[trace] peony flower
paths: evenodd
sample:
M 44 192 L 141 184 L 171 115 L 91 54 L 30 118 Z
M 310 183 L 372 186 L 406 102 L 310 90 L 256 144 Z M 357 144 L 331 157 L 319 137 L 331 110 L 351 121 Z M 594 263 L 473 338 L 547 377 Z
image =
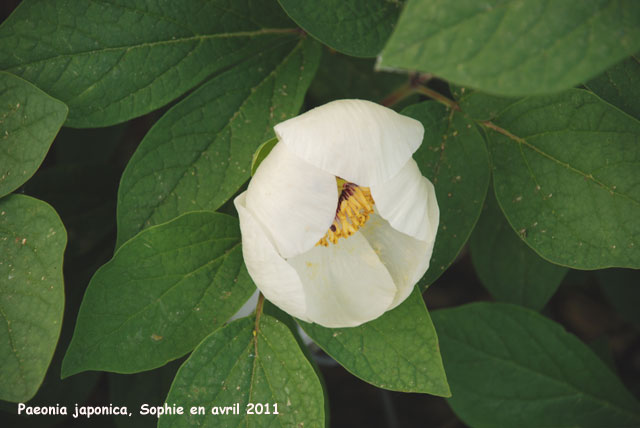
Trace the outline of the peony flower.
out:
M 421 144 L 424 132 L 421 123 L 374 103 L 361 100 L 338 100 L 322 106 L 274 126 L 278 142 L 260 165 L 246 190 L 233 201 L 239 214 L 244 259 L 249 273 L 264 296 L 281 309 L 299 319 L 329 327 L 345 327 L 356 326 L 374 319 L 403 302 L 428 268 L 439 220 L 439 211 L 432 182 L 422 176 L 412 155 Z

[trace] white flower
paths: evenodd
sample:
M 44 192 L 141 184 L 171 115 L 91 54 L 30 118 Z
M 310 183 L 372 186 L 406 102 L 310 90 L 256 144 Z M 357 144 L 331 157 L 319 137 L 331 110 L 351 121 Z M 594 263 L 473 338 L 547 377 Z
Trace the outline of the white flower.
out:
M 239 214 L 244 258 L 249 273 L 265 297 L 286 312 L 302 320 L 330 327 L 356 326 L 374 319 L 403 302 L 428 268 L 439 220 L 439 212 L 433 186 L 421 173 L 411 156 L 421 144 L 424 130 L 420 122 L 368 101 L 339 99 L 274 126 L 279 141 L 257 170 L 248 187 L 234 202 Z

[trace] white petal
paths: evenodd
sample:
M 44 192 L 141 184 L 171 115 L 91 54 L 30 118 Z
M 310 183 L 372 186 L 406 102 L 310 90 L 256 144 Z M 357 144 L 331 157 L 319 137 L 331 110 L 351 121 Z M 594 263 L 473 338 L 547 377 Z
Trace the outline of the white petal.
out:
M 234 201 L 239 217 L 242 236 L 242 247 L 244 260 L 248 271 L 257 286 L 267 299 L 284 311 L 296 317 L 306 321 L 310 321 L 306 316 L 307 310 L 305 292 L 299 276 L 296 272 L 278 253 L 258 222 L 246 208 L 246 192 L 242 192 Z
M 374 213 L 360 230 L 378 256 L 390 274 L 398 290 L 389 309 L 394 308 L 405 300 L 411 293 L 416 283 L 424 274 L 428 268 L 433 248 L 433 241 L 429 242 L 416 239 L 391 227 L 388 222 Z
M 248 316 L 253 313 L 256 308 L 259 298 L 259 293 L 260 293 L 257 289 L 252 295 L 238 311 L 230 317 L 229 322 L 234 320 Z
M 335 177 L 311 165 L 294 155 L 284 144 L 278 143 L 260 165 L 249 185 L 246 198 L 246 207 L 263 226 L 282 257 L 287 258 L 303 253 L 311 248 L 323 237 L 334 220 L 338 197 L 338 191 Z
M 427 213 L 429 220 L 430 227 L 429 232 L 428 241 L 433 246 L 437 233 L 439 225 L 439 215 L 440 215 L 438 203 L 437 202 L 435 189 L 432 183 L 427 179 L 423 177 L 427 181 L 428 189 Z
M 390 275 L 364 237 L 359 232 L 346 239 L 340 239 L 337 244 L 331 244 L 327 247 L 317 246 L 305 253 L 288 260 L 298 273 L 304 286 L 307 297 L 307 316 L 314 322 L 327 327 L 347 327 L 356 326 L 376 318 L 384 313 L 393 302 L 396 292 L 396 288 Z
M 398 174 L 385 183 L 372 186 L 370 188 L 377 212 L 396 229 L 419 240 L 433 242 L 439 224 L 439 210 L 435 195 L 435 190 L 431 182 L 422 175 L 415 161 L 411 158 Z
M 422 124 L 417 120 L 401 115 L 390 109 L 368 101 L 360 100 L 338 100 L 313 109 L 303 114 L 276 125 L 274 129 L 279 140 L 284 143 L 299 157 L 327 172 L 362 186 L 368 186 L 386 181 L 397 173 L 421 144 L 424 132 Z

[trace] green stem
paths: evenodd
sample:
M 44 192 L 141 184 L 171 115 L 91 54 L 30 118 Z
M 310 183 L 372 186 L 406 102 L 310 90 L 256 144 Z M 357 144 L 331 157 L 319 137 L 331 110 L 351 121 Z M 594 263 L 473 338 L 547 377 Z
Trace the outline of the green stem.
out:
M 264 303 L 264 295 L 260 292 L 256 308 L 256 317 L 254 329 L 256 332 L 256 334 L 259 329 L 259 323 L 261 315 L 262 315 Z
M 396 89 L 381 101 L 381 104 L 387 107 L 391 107 L 401 101 L 405 98 L 415 93 L 417 86 L 427 83 L 432 77 L 430 73 L 425 74 L 413 73 L 409 75 L 409 81 Z
M 494 124 L 493 122 L 489 121 L 480 121 L 476 123 L 478 123 L 483 126 L 487 128 L 491 129 L 499 133 L 504 135 L 513 140 L 519 142 L 517 143 L 522 143 L 526 144 L 526 141 L 521 138 L 514 135 L 508 131 Z
M 382 106 L 390 107 L 396 104 L 408 96 L 414 93 L 414 89 L 409 81 L 403 85 L 395 90 L 381 101 Z
M 458 111 L 461 109 L 456 102 L 433 90 L 423 85 L 419 85 L 414 88 L 414 92 L 424 95 L 436 101 L 441 103 L 454 110 Z
M 258 355 L 258 342 L 257 338 L 260 327 L 259 326 L 261 316 L 263 312 L 264 300 L 264 296 L 260 291 L 258 302 L 256 308 L 256 317 L 254 325 L 253 336 L 255 356 L 257 359 Z

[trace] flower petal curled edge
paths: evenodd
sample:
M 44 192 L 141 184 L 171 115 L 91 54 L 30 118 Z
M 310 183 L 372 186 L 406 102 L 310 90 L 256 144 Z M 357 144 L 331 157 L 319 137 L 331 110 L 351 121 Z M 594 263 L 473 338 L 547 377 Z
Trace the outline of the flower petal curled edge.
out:
M 385 182 L 397 174 L 420 145 L 424 134 L 424 128 L 419 121 L 399 114 L 392 110 L 374 103 L 362 100 L 338 100 L 313 109 L 303 114 L 278 124 L 274 128 L 278 140 L 286 145 L 295 155 L 322 170 L 359 185 L 367 187 Z
M 421 143 L 423 130 L 419 122 L 372 103 L 358 100 L 346 100 L 331 103 L 277 125 L 275 129 L 280 141 L 258 169 L 247 190 L 235 199 L 242 231 L 243 253 L 248 271 L 265 297 L 288 313 L 304 321 L 317 323 L 326 327 L 351 327 L 367 322 L 402 303 L 428 268 L 439 220 L 439 212 L 433 186 L 421 173 L 411 155 Z M 333 221 L 338 196 L 335 175 L 361 185 L 369 185 L 375 204 L 375 211 L 365 225 L 353 235 L 327 247 L 315 246 Z M 342 156 L 353 157 L 351 164 L 340 161 Z M 372 127 L 371 117 L 382 122 Z M 310 149 L 313 144 L 326 146 L 321 149 Z M 362 155 L 372 149 L 376 156 Z M 326 170 L 327 160 L 336 159 Z M 394 129 L 398 134 L 394 136 L 387 129 Z M 321 120 L 333 120 L 320 126 Z M 342 126 L 347 128 L 341 132 L 337 129 Z M 367 129 L 358 135 L 358 129 Z M 320 119 L 313 117 L 317 111 Z

